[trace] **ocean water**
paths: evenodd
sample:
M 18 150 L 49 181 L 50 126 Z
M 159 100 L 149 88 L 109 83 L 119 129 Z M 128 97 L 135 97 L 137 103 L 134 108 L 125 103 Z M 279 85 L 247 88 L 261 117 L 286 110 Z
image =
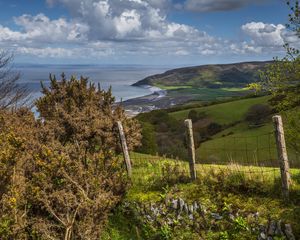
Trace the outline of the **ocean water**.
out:
M 42 81 L 45 86 L 49 86 L 49 73 L 56 75 L 57 80 L 63 71 L 68 79 L 71 75 L 88 77 L 90 81 L 101 85 L 102 88 L 107 90 L 111 85 L 113 94 L 116 98 L 116 101 L 125 100 L 150 94 L 157 89 L 151 88 L 133 87 L 132 84 L 150 75 L 161 73 L 172 68 L 167 66 L 155 66 L 133 65 L 50 65 L 16 64 L 15 69 L 20 72 L 21 75 L 20 84 L 25 84 L 29 89 L 32 92 L 33 98 L 40 97 L 41 83 Z

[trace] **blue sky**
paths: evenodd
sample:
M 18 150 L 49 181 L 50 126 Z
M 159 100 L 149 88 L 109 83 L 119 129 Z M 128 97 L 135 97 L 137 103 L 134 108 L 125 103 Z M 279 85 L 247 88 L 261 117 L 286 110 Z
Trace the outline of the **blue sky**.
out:
M 294 42 L 298 40 L 284 27 L 287 20 L 288 10 L 284 0 L 0 0 L 0 48 L 13 51 L 17 62 L 28 63 L 78 63 L 109 64 L 194 65 L 212 63 L 222 63 L 258 60 L 268 60 L 275 56 L 282 56 L 284 52 L 282 45 L 286 42 Z

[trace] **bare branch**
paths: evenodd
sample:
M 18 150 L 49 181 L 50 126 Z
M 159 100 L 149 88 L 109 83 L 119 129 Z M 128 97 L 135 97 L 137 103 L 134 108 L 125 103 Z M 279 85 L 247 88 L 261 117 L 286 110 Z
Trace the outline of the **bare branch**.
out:
M 29 102 L 30 96 L 28 89 L 24 86 L 20 86 L 18 82 L 20 78 L 20 73 L 14 70 L 12 64 L 13 58 L 13 54 L 3 50 L 0 50 L 0 108 L 5 109 L 14 107 L 15 108 L 26 106 Z

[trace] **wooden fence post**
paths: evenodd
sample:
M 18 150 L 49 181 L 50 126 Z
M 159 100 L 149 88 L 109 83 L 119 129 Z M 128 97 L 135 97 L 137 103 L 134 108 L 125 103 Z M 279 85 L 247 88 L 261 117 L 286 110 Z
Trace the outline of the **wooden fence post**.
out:
M 275 115 L 277 116 L 273 116 L 273 120 L 275 129 L 275 135 L 277 147 L 278 157 L 280 165 L 282 188 L 283 195 L 287 200 L 289 197 L 289 189 L 291 180 L 290 175 L 289 168 L 289 164 L 286 145 L 285 141 L 283 124 L 282 119 L 280 115 Z
M 184 121 L 186 128 L 186 138 L 188 147 L 189 159 L 190 175 L 192 180 L 195 180 L 196 178 L 195 160 L 195 151 L 193 134 L 192 121 L 189 119 L 188 119 Z
M 117 122 L 119 133 L 122 149 L 125 162 L 127 171 L 128 172 L 128 176 L 131 177 L 132 173 L 131 163 L 129 154 L 127 144 L 126 139 L 123 128 L 121 121 L 119 121 Z

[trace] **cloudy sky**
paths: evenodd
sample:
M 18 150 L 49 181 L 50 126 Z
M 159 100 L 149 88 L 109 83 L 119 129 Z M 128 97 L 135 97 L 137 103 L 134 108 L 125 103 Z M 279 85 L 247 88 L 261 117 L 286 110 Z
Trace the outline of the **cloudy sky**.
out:
M 288 10 L 284 0 L 0 0 L 0 48 L 11 50 L 15 52 L 17 62 L 38 63 L 71 63 L 128 64 L 173 65 L 193 65 L 211 63 L 221 63 L 254 60 L 268 60 L 275 56 L 281 56 L 284 52 L 282 46 L 286 41 L 293 42 L 297 40 L 285 27 L 287 20 Z

